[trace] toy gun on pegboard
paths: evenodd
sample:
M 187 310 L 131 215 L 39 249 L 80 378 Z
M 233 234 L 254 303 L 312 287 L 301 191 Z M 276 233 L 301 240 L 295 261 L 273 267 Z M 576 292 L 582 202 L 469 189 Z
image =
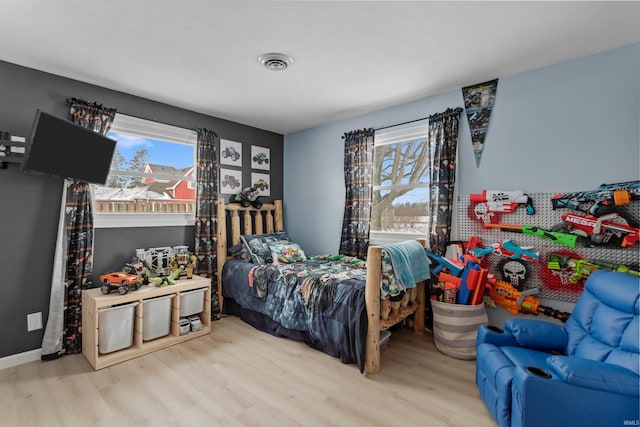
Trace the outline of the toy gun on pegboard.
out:
M 541 314 L 560 320 L 562 322 L 566 322 L 570 316 L 570 313 L 562 312 L 547 306 L 541 305 L 539 300 L 531 295 L 538 293 L 538 289 L 529 289 L 525 291 L 518 291 L 508 282 L 497 280 L 492 285 L 489 291 L 489 298 L 494 301 L 497 305 L 501 306 L 507 310 L 510 314 L 515 315 L 519 312 L 536 315 Z
M 484 190 L 481 194 L 470 194 L 470 202 L 475 203 L 485 203 L 488 212 L 513 213 L 519 205 L 525 205 L 528 215 L 532 215 L 536 213 L 532 203 L 531 197 L 521 191 Z
M 564 228 L 571 233 L 590 238 L 592 243 L 599 245 L 609 243 L 612 237 L 622 238 L 620 245 L 622 247 L 634 247 L 640 239 L 640 229 L 632 227 L 617 213 L 613 213 L 597 217 L 590 215 L 583 216 L 566 212 L 562 214 L 561 218 L 565 223 Z
M 486 228 L 498 228 L 503 231 L 516 232 L 526 235 L 532 235 L 551 242 L 561 244 L 571 248 L 575 248 L 577 239 L 577 236 L 573 234 L 551 231 L 535 226 L 521 225 L 501 224 L 485 223 L 482 225 Z
M 551 201 L 553 209 L 562 208 L 566 208 L 591 214 L 597 216 L 600 208 L 606 206 L 619 206 L 628 204 L 635 199 L 640 199 L 640 181 L 629 181 L 612 184 L 602 184 L 597 189 L 577 192 L 561 193 L 553 195 Z
M 607 270 L 629 274 L 635 277 L 640 277 L 640 272 L 632 269 L 625 265 L 613 263 L 601 260 L 589 260 L 574 258 L 555 253 L 550 253 L 547 268 L 551 270 L 572 270 L 573 272 L 569 278 L 569 283 L 576 284 L 585 279 L 593 272 L 597 270 Z

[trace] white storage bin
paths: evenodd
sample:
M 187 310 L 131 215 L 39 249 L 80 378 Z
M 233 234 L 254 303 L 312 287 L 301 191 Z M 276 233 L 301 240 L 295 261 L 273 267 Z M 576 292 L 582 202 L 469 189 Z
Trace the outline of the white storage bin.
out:
M 108 353 L 130 347 L 133 343 L 133 339 L 135 312 L 135 307 L 139 302 L 132 303 L 98 309 L 98 328 L 99 332 L 98 343 L 98 349 L 101 354 Z
M 200 313 L 204 310 L 204 294 L 207 288 L 203 288 L 194 290 L 180 293 L 180 317 L 184 317 Z
M 167 295 L 159 297 L 147 299 L 143 301 L 143 341 L 150 340 L 168 335 L 170 331 L 171 319 L 171 303 L 174 295 Z

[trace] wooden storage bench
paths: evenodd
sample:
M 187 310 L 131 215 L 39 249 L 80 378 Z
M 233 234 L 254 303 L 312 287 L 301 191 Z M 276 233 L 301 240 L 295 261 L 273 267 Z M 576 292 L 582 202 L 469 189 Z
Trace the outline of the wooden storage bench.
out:
M 192 279 L 182 279 L 177 281 L 175 285 L 170 285 L 163 287 L 156 287 L 152 285 L 143 286 L 138 290 L 122 295 L 114 293 L 103 295 L 99 289 L 92 289 L 83 291 L 82 296 L 82 352 L 92 366 L 96 370 L 173 345 L 211 333 L 210 307 L 211 291 L 211 279 L 194 275 Z M 109 353 L 99 353 L 100 326 L 99 317 L 99 308 L 112 307 L 135 302 L 139 303 L 134 308 L 135 312 L 132 345 Z M 152 298 L 173 295 L 171 306 L 170 321 L 170 329 L 167 335 L 150 340 L 144 340 L 144 301 Z M 180 336 L 180 294 L 203 288 L 203 310 L 198 315 L 203 326 L 201 330 L 193 331 Z

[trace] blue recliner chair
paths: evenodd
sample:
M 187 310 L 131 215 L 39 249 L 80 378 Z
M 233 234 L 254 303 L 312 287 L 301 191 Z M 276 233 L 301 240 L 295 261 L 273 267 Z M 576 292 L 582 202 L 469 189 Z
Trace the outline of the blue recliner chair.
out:
M 519 318 L 508 318 L 503 329 L 482 325 L 478 331 L 476 381 L 480 394 L 492 416 L 501 427 L 598 426 L 639 426 L 640 389 L 639 374 L 640 367 L 639 346 L 640 279 L 627 274 L 608 271 L 596 271 L 587 278 L 584 290 L 566 323 L 561 325 L 539 320 Z

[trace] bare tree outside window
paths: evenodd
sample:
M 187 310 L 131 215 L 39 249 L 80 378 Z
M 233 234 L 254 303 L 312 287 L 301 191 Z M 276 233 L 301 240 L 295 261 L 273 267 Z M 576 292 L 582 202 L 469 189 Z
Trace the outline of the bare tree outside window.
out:
M 417 236 L 426 236 L 428 227 L 429 199 L 429 182 L 427 128 L 426 124 L 416 129 L 415 125 L 406 130 L 398 129 L 389 135 L 384 133 L 376 134 L 375 141 L 373 203 L 371 219 L 371 232 L 374 237 L 382 235 L 398 235 L 396 240 L 402 240 Z

